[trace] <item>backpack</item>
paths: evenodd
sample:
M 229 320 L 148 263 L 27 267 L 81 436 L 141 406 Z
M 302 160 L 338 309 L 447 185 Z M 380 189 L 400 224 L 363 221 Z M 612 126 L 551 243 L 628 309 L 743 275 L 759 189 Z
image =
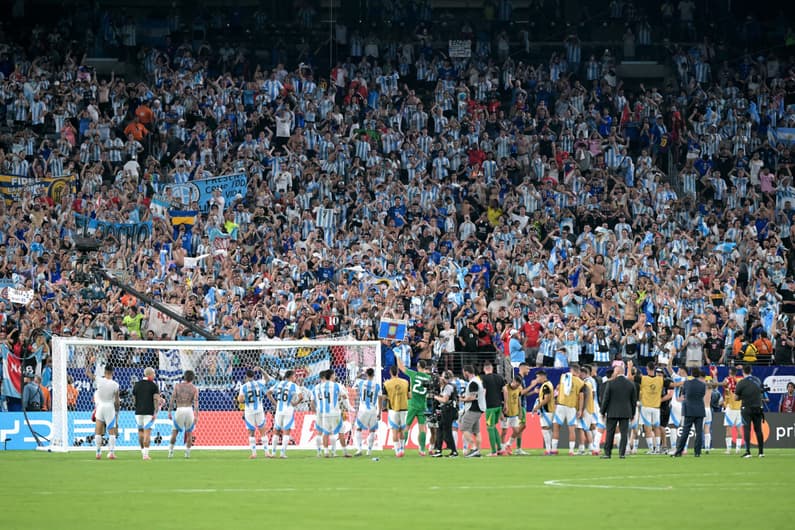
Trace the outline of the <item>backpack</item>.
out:
M 32 411 L 37 412 L 42 410 L 42 404 L 43 396 L 40 388 L 37 386 L 37 392 L 31 400 L 27 407 L 27 411 Z

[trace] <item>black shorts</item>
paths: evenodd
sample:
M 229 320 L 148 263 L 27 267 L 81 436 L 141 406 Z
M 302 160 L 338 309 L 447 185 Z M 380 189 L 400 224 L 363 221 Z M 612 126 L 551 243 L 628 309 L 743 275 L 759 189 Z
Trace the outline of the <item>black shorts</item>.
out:
M 664 427 L 668 425 L 669 424 L 670 414 L 670 406 L 666 406 L 668 407 L 661 407 L 660 410 L 660 425 Z

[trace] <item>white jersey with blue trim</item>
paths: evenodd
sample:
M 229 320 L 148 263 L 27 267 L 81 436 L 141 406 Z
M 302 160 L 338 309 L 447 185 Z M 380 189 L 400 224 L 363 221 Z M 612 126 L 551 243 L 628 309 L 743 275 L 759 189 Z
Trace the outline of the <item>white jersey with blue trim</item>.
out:
M 591 391 L 593 396 L 594 411 L 598 412 L 600 409 L 598 400 L 597 385 L 596 380 L 592 377 L 588 377 L 584 379 L 585 383 L 589 385 Z
M 336 414 L 341 412 L 341 401 L 347 399 L 347 395 L 344 388 L 338 383 L 330 381 L 325 381 L 317 385 L 313 390 L 313 398 L 316 404 L 316 409 L 318 413 L 325 414 Z
M 671 377 L 673 383 L 681 383 L 686 381 L 688 377 L 677 375 L 679 374 L 673 374 Z M 674 393 L 673 400 L 678 402 L 680 397 L 682 388 L 681 386 L 676 386 L 678 387 L 674 387 Z
M 293 402 L 298 396 L 302 395 L 302 390 L 300 386 L 293 382 L 284 380 L 276 384 L 272 391 L 272 393 L 277 403 L 276 408 L 276 413 L 281 413 L 290 414 L 294 412 L 294 407 Z
M 382 387 L 380 383 L 374 380 L 368 380 L 358 380 L 355 385 L 355 386 L 359 400 L 359 410 L 377 410 L 379 397 L 382 391 Z
M 116 395 L 119 391 L 119 384 L 115 381 L 102 376 L 97 378 L 95 382 L 96 388 L 94 395 L 94 400 L 97 405 L 110 404 L 114 404 Z
M 455 384 L 457 394 L 459 397 L 458 404 L 460 410 L 463 410 L 466 403 L 459 398 L 464 395 L 467 390 L 468 384 L 466 381 L 460 378 L 456 378 L 454 381 L 454 386 Z
M 250 413 L 263 412 L 264 399 L 266 394 L 266 387 L 261 381 L 248 381 L 242 385 L 238 396 L 244 396 L 245 412 Z

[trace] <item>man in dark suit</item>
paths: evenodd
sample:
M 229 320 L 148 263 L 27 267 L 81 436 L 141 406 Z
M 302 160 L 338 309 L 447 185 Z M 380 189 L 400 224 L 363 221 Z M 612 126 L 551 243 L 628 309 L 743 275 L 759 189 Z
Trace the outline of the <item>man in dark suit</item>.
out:
M 699 368 L 692 368 L 692 379 L 685 382 L 682 388 L 682 414 L 684 418 L 684 423 L 682 429 L 682 433 L 678 441 L 676 449 L 672 457 L 681 457 L 687 442 L 691 427 L 695 425 L 695 430 L 694 453 L 695 457 L 700 457 L 703 443 L 703 421 L 706 414 L 704 400 L 707 390 L 707 386 L 703 379 Z
M 621 370 L 615 367 L 612 376 L 606 385 L 601 404 L 601 412 L 606 418 L 607 435 L 604 449 L 605 453 L 601 458 L 607 459 L 611 457 L 617 423 L 618 424 L 621 436 L 619 451 L 619 458 L 625 458 L 626 449 L 628 440 L 628 427 L 629 419 L 633 417 L 638 396 L 635 384 L 626 377 Z

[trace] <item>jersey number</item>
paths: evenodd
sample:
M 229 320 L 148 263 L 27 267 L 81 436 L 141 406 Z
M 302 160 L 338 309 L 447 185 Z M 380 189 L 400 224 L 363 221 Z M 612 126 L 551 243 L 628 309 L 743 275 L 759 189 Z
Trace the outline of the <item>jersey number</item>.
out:
M 412 394 L 425 395 L 427 391 L 420 380 L 417 380 L 412 387 Z

